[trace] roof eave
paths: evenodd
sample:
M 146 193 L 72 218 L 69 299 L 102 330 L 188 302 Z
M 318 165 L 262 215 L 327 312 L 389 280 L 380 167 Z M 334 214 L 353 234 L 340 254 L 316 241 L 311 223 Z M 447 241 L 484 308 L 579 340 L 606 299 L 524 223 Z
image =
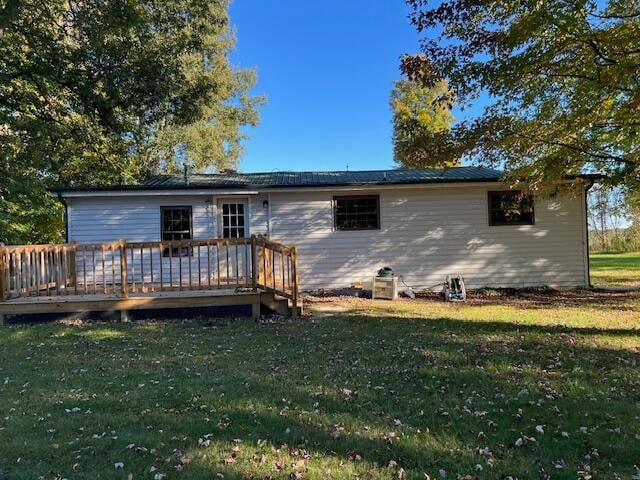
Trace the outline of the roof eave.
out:
M 143 193 L 149 195 L 156 194 L 160 195 L 177 194 L 192 195 L 209 194 L 224 195 L 257 194 L 261 191 L 283 191 L 302 190 L 366 188 L 393 187 L 399 187 L 403 186 L 412 187 L 435 185 L 461 185 L 499 183 L 500 178 L 470 179 L 446 179 L 431 179 L 427 181 L 398 181 L 335 183 L 324 183 L 301 185 L 253 185 L 236 188 L 222 187 L 210 187 L 199 185 L 186 185 L 148 186 L 140 185 L 136 186 L 80 187 L 52 188 L 50 192 L 68 197 L 97 196 L 116 193 L 129 194 Z

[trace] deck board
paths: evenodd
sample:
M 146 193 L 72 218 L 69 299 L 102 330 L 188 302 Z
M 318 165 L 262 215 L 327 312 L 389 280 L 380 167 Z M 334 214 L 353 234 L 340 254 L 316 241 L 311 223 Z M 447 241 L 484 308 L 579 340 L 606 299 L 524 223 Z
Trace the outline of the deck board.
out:
M 0 304 L 0 313 L 5 315 L 61 312 L 70 313 L 75 312 L 106 311 L 123 311 L 130 310 L 187 308 L 211 306 L 250 305 L 259 307 L 261 291 L 240 291 L 221 289 L 223 290 L 164 292 L 157 292 L 141 293 L 122 298 L 116 295 L 74 295 L 39 297 L 28 297 L 13 299 Z

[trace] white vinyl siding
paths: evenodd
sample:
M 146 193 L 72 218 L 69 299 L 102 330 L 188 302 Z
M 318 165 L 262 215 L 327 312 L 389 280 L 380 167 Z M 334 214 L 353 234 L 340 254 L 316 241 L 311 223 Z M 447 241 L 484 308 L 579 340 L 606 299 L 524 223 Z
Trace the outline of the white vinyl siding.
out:
M 160 206 L 178 206 L 187 205 L 192 206 L 193 220 L 193 239 L 202 239 L 218 237 L 222 234 L 218 229 L 219 215 L 216 205 L 226 199 L 230 201 L 248 201 L 249 234 L 266 234 L 267 209 L 262 205 L 267 196 L 254 196 L 248 197 L 219 197 L 196 196 L 192 197 L 175 196 L 151 197 L 123 197 L 71 198 L 67 199 L 69 206 L 68 215 L 70 239 L 80 243 L 92 243 L 107 242 L 123 239 L 130 241 L 160 241 L 161 220 Z
M 511 226 L 489 226 L 487 191 L 498 189 L 494 186 L 417 186 L 412 188 L 321 191 L 275 192 L 248 196 L 249 234 L 267 234 L 268 209 L 263 202 L 270 197 L 271 235 L 274 240 L 298 246 L 302 289 L 341 288 L 360 282 L 367 284 L 379 268 L 390 266 L 409 285 L 426 287 L 442 282 L 447 274 L 462 274 L 471 288 L 486 286 L 526 287 L 537 286 L 573 287 L 586 285 L 585 241 L 583 196 L 550 201 L 537 199 L 535 205 L 535 225 Z M 70 239 L 80 243 L 106 242 L 121 239 L 132 241 L 160 241 L 160 206 L 192 205 L 194 240 L 219 236 L 217 205 L 223 197 L 165 195 L 161 197 L 129 197 L 69 198 L 69 223 Z M 380 230 L 335 231 L 332 204 L 333 196 L 353 194 L 380 195 Z
M 251 229 L 250 233 L 253 235 L 267 235 L 267 227 L 268 207 L 264 205 L 264 201 L 268 201 L 268 196 L 264 194 L 252 196 L 250 199 L 250 216 L 251 218 L 250 223 Z
M 390 266 L 409 285 L 426 287 L 442 282 L 447 274 L 462 274 L 471 288 L 486 286 L 524 287 L 549 285 L 559 287 L 585 286 L 585 275 L 582 198 L 566 198 L 561 201 L 535 200 L 536 225 L 489 227 L 488 216 L 487 192 L 496 188 L 453 186 L 444 188 L 425 188 L 371 191 L 380 194 L 380 231 L 335 231 L 331 201 L 335 192 L 272 194 L 272 236 L 275 240 L 298 246 L 302 287 L 306 289 L 337 288 L 359 282 L 368 283 L 379 268 Z
M 192 206 L 192 227 L 194 240 L 212 238 L 216 237 L 215 198 L 206 196 L 182 197 L 164 196 L 156 197 L 77 198 L 69 199 L 68 219 L 69 223 L 70 239 L 79 243 L 99 243 L 116 241 L 122 239 L 132 242 L 159 242 L 161 238 L 161 207 Z M 219 261 L 214 251 L 207 255 L 207 249 L 195 247 L 190 256 L 173 254 L 171 259 L 166 255 L 161 258 L 159 249 L 153 252 L 153 262 L 156 266 L 154 281 L 160 282 L 158 264 L 163 263 L 163 282 L 169 282 L 170 262 L 172 272 L 177 272 L 181 264 L 183 270 L 182 277 L 187 279 L 187 272 L 191 271 L 194 285 L 203 279 L 198 277 L 199 265 L 212 261 L 211 272 L 220 261 L 221 275 L 226 275 L 226 250 L 221 250 Z M 129 278 L 140 286 L 143 272 L 145 282 L 151 282 L 150 273 L 152 260 L 148 250 L 140 251 L 128 251 Z M 250 249 L 240 248 L 236 259 L 236 248 L 229 248 L 229 272 L 232 277 L 245 276 L 248 268 L 247 261 L 250 257 Z M 83 263 L 77 266 L 79 274 L 86 277 L 90 285 L 94 280 L 93 257 L 89 253 L 86 272 L 82 268 Z M 95 276 L 99 285 L 103 281 L 102 264 L 102 254 L 97 252 Z M 112 270 L 112 259 L 108 252 L 104 263 L 108 275 Z M 115 265 L 119 267 L 119 256 L 115 256 Z M 208 282 L 205 274 L 204 283 Z
M 206 197 L 116 197 L 114 198 L 74 198 L 68 200 L 70 206 L 68 214 L 70 234 L 70 239 L 80 243 L 94 243 L 115 241 L 121 239 L 133 242 L 154 241 L 161 241 L 161 223 L 160 206 L 192 206 L 193 234 L 193 239 L 213 238 L 213 218 L 210 204 L 206 203 Z

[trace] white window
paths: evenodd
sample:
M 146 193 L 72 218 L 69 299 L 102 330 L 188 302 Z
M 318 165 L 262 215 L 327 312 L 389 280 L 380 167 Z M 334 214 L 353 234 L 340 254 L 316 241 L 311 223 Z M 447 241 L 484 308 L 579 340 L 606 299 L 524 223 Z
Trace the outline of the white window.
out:
M 246 237 L 248 232 L 247 223 L 247 206 L 245 203 L 229 202 L 222 202 L 220 210 L 221 214 L 221 232 L 223 238 L 241 238 Z

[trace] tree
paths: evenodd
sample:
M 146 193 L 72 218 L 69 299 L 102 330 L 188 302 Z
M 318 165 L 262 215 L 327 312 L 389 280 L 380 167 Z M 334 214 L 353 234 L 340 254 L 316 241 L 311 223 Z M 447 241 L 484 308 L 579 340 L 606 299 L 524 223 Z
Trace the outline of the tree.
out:
M 116 184 L 133 182 L 157 173 L 178 170 L 185 161 L 198 170 L 221 168 L 236 162 L 241 152 L 242 125 L 256 125 L 258 119 L 257 108 L 262 99 L 251 97 L 247 92 L 255 82 L 255 72 L 235 69 L 229 62 L 228 53 L 235 43 L 228 16 L 228 0 L 147 0 L 138 2 L 69 0 L 5 0 L 0 6 L 0 242 L 54 241 L 60 237 L 61 222 L 56 220 L 56 204 L 46 190 L 54 184 Z
M 640 213 L 638 209 L 637 197 L 621 188 L 600 184 L 595 184 L 588 198 L 588 222 L 590 233 L 590 249 L 595 252 L 634 252 L 640 248 Z
M 604 185 L 595 185 L 590 193 L 588 205 L 588 214 L 589 226 L 592 233 L 591 244 L 591 249 L 600 252 L 610 252 L 614 246 L 620 245 L 620 241 L 622 224 L 625 223 L 627 210 L 625 200 L 623 193 L 620 189 L 610 188 Z
M 532 189 L 541 189 L 571 175 L 596 171 L 608 175 L 609 182 L 637 190 L 640 180 L 640 10 L 637 0 L 577 0 L 573 1 L 491 0 L 476 2 L 465 0 L 448 0 L 429 6 L 428 0 L 407 0 L 414 10 L 410 19 L 422 36 L 422 54 L 403 57 L 402 70 L 411 79 L 430 87 L 445 77 L 462 106 L 470 106 L 482 98 L 481 112 L 455 126 L 450 137 L 456 140 L 445 146 L 453 157 L 462 155 L 475 161 L 506 168 L 510 180 L 526 179 Z
M 391 95 L 391 106 L 393 114 L 393 132 L 394 158 L 401 166 L 409 168 L 432 167 L 443 167 L 457 164 L 457 159 L 450 156 L 450 148 L 446 148 L 449 141 L 451 128 L 454 118 L 451 112 L 453 105 L 453 96 L 445 81 L 437 82 L 433 87 L 426 87 L 417 82 L 408 80 L 401 80 L 396 82 Z

